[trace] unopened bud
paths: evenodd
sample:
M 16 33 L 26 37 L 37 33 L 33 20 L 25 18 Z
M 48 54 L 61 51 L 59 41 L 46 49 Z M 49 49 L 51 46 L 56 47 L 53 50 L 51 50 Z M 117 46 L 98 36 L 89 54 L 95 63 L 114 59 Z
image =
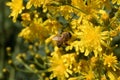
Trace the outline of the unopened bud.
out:
M 35 65 L 34 64 L 30 64 L 30 68 L 34 69 L 35 67 Z
M 8 60 L 8 64 L 12 64 L 14 62 L 12 60 Z
M 6 50 L 8 52 L 12 51 L 11 50 L 11 47 L 7 47 Z
M 4 69 L 2 70 L 4 73 L 8 71 L 6 68 L 2 68 Z

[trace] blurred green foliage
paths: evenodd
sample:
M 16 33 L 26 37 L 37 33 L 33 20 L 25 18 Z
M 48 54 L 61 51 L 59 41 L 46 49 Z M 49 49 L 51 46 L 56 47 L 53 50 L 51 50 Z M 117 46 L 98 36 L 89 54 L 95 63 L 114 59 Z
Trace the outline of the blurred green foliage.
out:
M 20 22 L 18 21 L 17 23 L 13 24 L 12 20 L 8 17 L 10 12 L 9 8 L 5 5 L 8 0 L 0 0 L 0 80 L 37 80 L 37 76 L 35 74 L 31 73 L 27 73 L 16 69 L 14 65 L 19 66 L 17 67 L 22 69 L 24 67 L 20 64 L 16 62 L 14 63 L 13 63 L 17 54 L 19 53 L 17 52 L 23 52 L 27 51 L 28 45 L 30 43 L 26 43 L 26 45 L 21 38 L 17 38 L 19 37 L 17 36 L 19 32 L 20 32 L 22 27 L 21 26 Z M 31 56 L 26 57 L 29 59 L 30 59 Z M 7 52 L 6 50 L 7 48 Z

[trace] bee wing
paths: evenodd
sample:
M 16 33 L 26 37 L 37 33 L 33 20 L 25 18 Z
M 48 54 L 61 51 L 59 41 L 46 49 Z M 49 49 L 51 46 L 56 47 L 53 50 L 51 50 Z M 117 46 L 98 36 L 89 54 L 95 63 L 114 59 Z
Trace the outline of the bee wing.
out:
M 62 38 L 60 36 L 56 36 L 51 39 L 54 40 L 58 41 Z

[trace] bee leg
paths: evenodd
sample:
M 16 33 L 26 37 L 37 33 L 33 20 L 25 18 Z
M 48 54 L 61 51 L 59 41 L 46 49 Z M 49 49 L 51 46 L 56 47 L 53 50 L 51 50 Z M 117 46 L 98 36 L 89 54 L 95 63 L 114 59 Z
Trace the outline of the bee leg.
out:
M 69 46 L 69 44 L 67 42 L 63 43 L 67 46 Z

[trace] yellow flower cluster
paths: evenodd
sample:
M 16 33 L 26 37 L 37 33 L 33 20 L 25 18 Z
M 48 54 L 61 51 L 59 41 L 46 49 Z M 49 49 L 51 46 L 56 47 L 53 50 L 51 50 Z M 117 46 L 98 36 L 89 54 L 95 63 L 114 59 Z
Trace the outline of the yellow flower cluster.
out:
M 75 41 L 77 40 L 73 41 L 73 44 L 72 42 L 71 46 L 68 46 L 67 49 L 68 51 L 69 49 L 68 48 L 71 47 L 72 46 L 75 47 L 75 49 L 77 53 L 82 52 L 82 53 L 85 52 L 85 56 L 88 56 L 90 52 L 91 53 L 93 51 L 95 55 L 96 56 L 101 53 L 102 49 L 102 45 L 106 47 L 108 45 L 105 43 L 108 38 L 108 33 L 109 35 L 108 31 L 103 31 L 103 27 L 97 26 L 92 26 L 94 25 L 88 22 L 86 22 L 82 24 L 83 25 L 78 26 L 79 31 L 76 31 L 76 34 L 80 40 L 78 41 L 79 40 Z
M 31 23 L 29 23 L 29 26 L 25 27 L 21 32 L 19 35 L 21 37 L 25 38 L 26 40 L 33 41 L 37 39 L 41 39 L 41 41 L 45 39 L 48 35 L 48 33 L 47 29 L 43 26 L 42 19 L 40 18 L 36 19 L 38 18 L 34 19 L 35 20 L 31 21 Z M 44 34 L 43 35 L 43 33 L 44 33 Z
M 104 60 L 104 65 L 108 65 L 106 66 L 111 67 L 115 72 L 116 70 L 116 68 L 115 70 L 117 63 L 118 65 L 116 56 L 113 56 L 113 52 L 111 55 L 107 55 L 105 54 L 103 58 Z
M 50 59 L 50 64 L 51 68 L 49 68 L 49 71 L 53 71 L 53 73 L 50 78 L 58 77 L 60 80 L 64 80 L 67 76 L 68 78 L 70 73 L 71 75 L 72 73 L 71 69 L 73 64 L 75 61 L 74 57 L 75 55 L 71 53 L 69 56 L 68 54 L 62 55 L 62 54 L 60 49 L 56 47 L 55 46 L 55 51 L 51 54 L 53 55 Z
M 13 10 L 12 11 L 10 15 L 10 18 L 12 15 L 13 19 L 13 23 L 14 21 L 15 23 L 18 16 L 18 14 L 22 13 L 22 11 L 25 7 L 23 5 L 23 0 L 12 0 L 12 2 L 8 2 L 6 5 L 11 7 L 9 8 Z M 17 4 L 16 5 L 16 3 L 17 3 Z
M 44 44 L 46 60 L 46 61 L 43 62 L 46 63 L 47 67 L 45 67 L 46 71 L 50 73 L 50 75 L 45 79 L 55 79 L 53 78 L 60 80 L 108 80 L 106 79 L 113 80 L 119 80 L 119 76 L 120 70 L 119 65 L 120 65 L 119 61 L 120 43 L 120 9 L 119 4 L 120 6 L 120 0 L 29 0 L 25 2 L 24 7 L 23 5 L 24 1 L 22 0 L 11 0 L 13 1 L 7 3 L 7 7 L 8 5 L 12 11 L 10 15 L 12 18 L 13 16 L 13 22 L 16 22 L 18 16 L 20 15 L 22 21 L 20 22 L 23 26 L 23 28 L 19 35 L 19 36 L 24 38 L 25 40 L 34 42 L 37 41 L 41 42 Z M 116 71 L 118 70 L 119 72 Z

